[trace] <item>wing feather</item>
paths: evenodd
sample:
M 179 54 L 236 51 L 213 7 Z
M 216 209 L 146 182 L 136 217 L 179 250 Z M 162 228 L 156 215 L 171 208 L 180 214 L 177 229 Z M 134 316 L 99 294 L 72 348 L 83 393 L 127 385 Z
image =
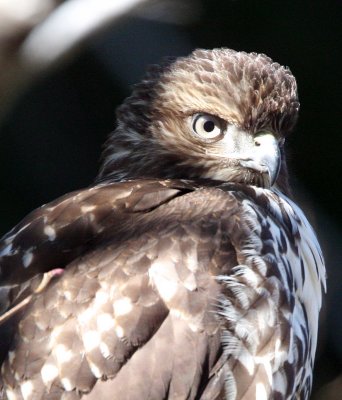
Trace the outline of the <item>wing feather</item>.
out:
M 228 395 L 233 399 L 249 399 L 256 395 L 267 398 L 274 390 L 290 397 L 301 383 L 293 380 L 286 368 L 286 362 L 294 370 L 308 358 L 308 346 L 300 350 L 292 319 L 293 312 L 305 324 L 302 310 L 294 301 L 296 275 L 290 277 L 289 262 L 283 256 L 284 248 L 298 255 L 297 241 L 301 237 L 288 234 L 295 224 L 294 218 L 278 218 L 282 212 L 270 211 L 275 194 L 263 189 L 259 204 L 257 192 L 239 185 L 222 185 L 218 187 L 202 187 L 179 181 L 135 181 L 98 187 L 91 192 L 81 192 L 77 197 L 82 204 L 77 213 L 64 209 L 66 201 L 73 210 L 75 195 L 67 196 L 52 206 L 71 218 L 71 225 L 86 221 L 80 239 L 74 236 L 69 247 L 67 239 L 71 233 L 77 237 L 77 230 L 54 229 L 62 245 L 49 241 L 43 242 L 55 251 L 71 249 L 61 265 L 56 265 L 53 259 L 45 266 L 39 260 L 45 245 L 39 245 L 40 232 L 34 245 L 35 267 L 22 276 L 7 271 L 9 259 L 23 253 L 25 246 L 12 234 L 12 245 L 19 250 L 3 257 L 2 270 L 5 280 L 23 285 L 37 273 L 53 267 L 64 267 L 64 272 L 55 279 L 40 293 L 35 294 L 28 308 L 22 312 L 11 350 L 3 365 L 2 376 L 9 394 L 21 398 L 23 390 L 31 391 L 37 399 L 69 398 L 102 399 L 113 398 L 135 400 L 170 398 L 193 399 L 221 399 Z M 27 219 L 15 232 L 20 235 L 31 226 Z M 294 345 L 300 358 L 287 358 Z M 79 211 L 86 202 L 87 206 L 85 220 Z M 40 217 L 48 217 L 50 207 L 46 206 Z M 282 223 L 287 226 L 281 238 L 279 229 Z M 98 197 L 100 206 L 97 211 L 92 208 Z

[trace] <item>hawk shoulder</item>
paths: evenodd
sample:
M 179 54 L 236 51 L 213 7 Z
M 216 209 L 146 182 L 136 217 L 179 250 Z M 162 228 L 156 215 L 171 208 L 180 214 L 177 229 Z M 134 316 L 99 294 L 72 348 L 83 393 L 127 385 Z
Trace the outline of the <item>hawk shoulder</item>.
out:
M 287 373 L 289 365 L 306 377 L 300 361 L 306 358 L 311 361 L 312 344 L 304 340 L 304 346 L 297 343 L 303 331 L 293 325 L 292 315 L 296 313 L 304 326 L 310 324 L 310 315 L 304 315 L 303 308 L 308 299 L 295 300 L 295 292 L 302 290 L 308 277 L 300 274 L 293 275 L 293 262 L 301 263 L 301 257 L 311 257 L 301 251 L 303 229 L 311 229 L 288 200 L 271 191 L 231 184 L 213 184 L 205 186 L 189 181 L 140 180 L 99 186 L 70 194 L 35 211 L 3 239 L 2 277 L 17 291 L 37 274 L 57 267 L 65 269 L 40 295 L 33 298 L 20 321 L 14 347 L 3 364 L 2 370 L 8 393 L 34 399 L 61 396 L 65 392 L 91 399 L 100 398 L 140 399 L 173 397 L 194 398 L 200 393 L 206 398 L 218 398 L 227 391 L 239 398 L 245 393 L 270 392 L 272 384 L 288 379 L 287 394 L 297 391 L 304 381 L 291 378 Z M 305 241 L 315 262 L 320 263 L 320 254 L 315 242 Z M 12 256 L 21 268 L 21 273 L 12 274 Z M 25 263 L 27 251 L 32 254 L 30 264 Z M 63 254 L 63 258 L 53 258 L 54 251 Z M 238 380 L 239 373 L 246 375 L 244 380 Z M 253 329 L 258 329 L 258 335 L 250 335 Z

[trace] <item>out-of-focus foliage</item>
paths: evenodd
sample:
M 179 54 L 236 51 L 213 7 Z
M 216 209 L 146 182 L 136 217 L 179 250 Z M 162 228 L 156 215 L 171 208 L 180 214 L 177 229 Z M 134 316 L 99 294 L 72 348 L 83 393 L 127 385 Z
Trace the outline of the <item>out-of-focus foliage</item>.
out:
M 147 0 L 69 0 L 65 1 L 59 0 L 0 0 L 0 118 L 11 104 L 16 95 L 38 75 L 58 66 L 67 58 L 71 58 L 80 52 L 86 40 L 97 32 L 124 15 L 133 8 L 147 2 Z

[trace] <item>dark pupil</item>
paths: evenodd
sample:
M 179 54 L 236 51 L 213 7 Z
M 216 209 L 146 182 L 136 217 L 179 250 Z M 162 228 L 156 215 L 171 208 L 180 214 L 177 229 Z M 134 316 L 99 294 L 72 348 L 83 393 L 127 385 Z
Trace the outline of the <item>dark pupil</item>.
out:
M 207 132 L 212 132 L 214 130 L 215 126 L 214 122 L 212 121 L 206 121 L 203 126 L 204 130 Z

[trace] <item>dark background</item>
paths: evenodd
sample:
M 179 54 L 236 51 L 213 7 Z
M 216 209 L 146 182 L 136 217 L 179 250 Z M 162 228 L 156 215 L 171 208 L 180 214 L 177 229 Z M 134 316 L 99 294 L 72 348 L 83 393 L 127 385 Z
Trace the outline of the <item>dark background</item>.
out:
M 186 55 L 195 48 L 229 47 L 238 50 L 262 52 L 283 65 L 288 65 L 297 79 L 301 104 L 300 117 L 296 130 L 288 142 L 289 164 L 296 196 L 316 228 L 327 260 L 329 294 L 326 298 L 321 324 L 319 348 L 316 366 L 315 393 L 316 399 L 339 399 L 342 392 L 342 350 L 342 301 L 341 228 L 342 224 L 341 189 L 342 162 L 341 143 L 341 50 L 342 1 L 265 1 L 193 0 L 176 3 L 169 9 L 156 10 L 124 18 L 93 39 L 82 53 L 70 63 L 40 79 L 19 99 L 6 118 L 0 133 L 0 160 L 1 164 L 0 207 L 1 211 L 0 230 L 3 234 L 32 209 L 64 193 L 90 184 L 97 173 L 102 143 L 115 125 L 115 108 L 130 92 L 130 86 L 141 78 L 146 64 L 158 62 L 165 55 Z

